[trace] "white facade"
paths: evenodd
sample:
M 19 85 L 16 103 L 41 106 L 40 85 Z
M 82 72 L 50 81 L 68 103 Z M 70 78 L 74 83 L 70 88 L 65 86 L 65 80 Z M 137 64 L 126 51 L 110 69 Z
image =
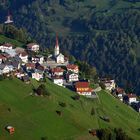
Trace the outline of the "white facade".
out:
M 118 98 L 121 100 L 119 101 L 123 101 L 123 94 L 119 93 L 118 96 Z
M 9 44 L 7 45 L 1 45 L 0 48 L 1 51 L 4 52 L 8 50 L 12 50 L 13 48 L 13 46 Z
M 1 57 L 0 60 L 0 65 L 2 63 L 3 59 Z
M 59 45 L 56 45 L 55 48 L 54 52 L 54 56 L 58 56 L 59 54 Z
M 32 73 L 32 78 L 37 80 L 38 81 L 43 78 L 43 73 L 42 73 L 34 72 L 36 73 Z
M 29 51 L 38 52 L 40 47 L 39 46 L 38 44 L 31 43 L 27 45 L 27 48 Z
M 89 91 L 85 92 L 87 91 L 83 92 L 76 92 L 80 95 L 87 96 L 91 96 L 92 94 L 92 92 L 87 92 Z
M 17 72 L 16 74 L 15 72 L 16 77 L 20 79 L 27 74 L 21 72 Z
M 79 81 L 79 77 L 78 74 L 72 73 L 74 74 L 68 74 L 68 81 L 70 82 L 74 82 Z
M 63 79 L 59 78 L 54 78 L 53 81 L 53 83 L 59 85 L 59 86 L 63 86 Z
M 60 64 L 63 64 L 64 62 L 64 55 L 60 53 L 57 57 L 56 55 L 56 62 Z
M 27 63 L 28 61 L 28 55 L 22 55 L 22 52 L 19 56 L 20 59 L 21 57 L 22 62 Z
M 44 59 L 43 55 L 42 57 L 32 57 L 32 63 L 38 63 L 43 64 L 44 60 Z
M 107 90 L 112 91 L 110 90 L 115 89 L 116 85 L 115 80 L 110 80 L 108 81 L 107 81 L 104 83 Z
M 79 69 L 77 65 L 72 64 L 68 64 L 70 65 L 67 65 L 67 70 L 75 73 L 79 73 Z
M 130 105 L 132 102 L 136 102 L 137 101 L 136 97 L 130 97 L 129 100 Z
M 0 73 L 3 74 L 10 73 L 8 72 L 12 71 L 12 68 L 6 65 L 5 65 L 3 69 L 0 69 Z

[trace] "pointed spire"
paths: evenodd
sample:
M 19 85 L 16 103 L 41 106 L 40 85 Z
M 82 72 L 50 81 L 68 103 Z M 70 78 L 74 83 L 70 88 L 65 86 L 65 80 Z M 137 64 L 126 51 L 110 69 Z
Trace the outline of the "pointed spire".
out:
M 56 33 L 56 48 L 59 47 L 58 40 L 58 35 Z
M 55 56 L 59 55 L 59 46 L 58 39 L 58 35 L 56 33 L 56 41 L 54 53 Z

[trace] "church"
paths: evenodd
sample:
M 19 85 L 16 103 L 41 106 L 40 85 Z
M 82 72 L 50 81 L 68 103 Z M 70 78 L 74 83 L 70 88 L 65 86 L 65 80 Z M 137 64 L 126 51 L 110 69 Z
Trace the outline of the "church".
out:
M 56 34 L 56 42 L 54 52 L 54 57 L 56 61 L 57 64 L 63 64 L 65 61 L 64 56 L 61 52 L 60 54 L 59 42 L 58 44 L 58 38 Z

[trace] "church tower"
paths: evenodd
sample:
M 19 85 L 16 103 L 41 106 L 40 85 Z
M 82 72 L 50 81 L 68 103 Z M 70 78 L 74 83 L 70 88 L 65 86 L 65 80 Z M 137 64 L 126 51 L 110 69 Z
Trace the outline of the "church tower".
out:
M 54 56 L 60 55 L 59 54 L 59 47 L 58 40 L 58 36 L 56 34 L 56 42 L 54 52 Z
M 12 17 L 9 12 L 8 10 L 8 15 L 6 21 L 3 23 L 8 24 L 13 23 Z

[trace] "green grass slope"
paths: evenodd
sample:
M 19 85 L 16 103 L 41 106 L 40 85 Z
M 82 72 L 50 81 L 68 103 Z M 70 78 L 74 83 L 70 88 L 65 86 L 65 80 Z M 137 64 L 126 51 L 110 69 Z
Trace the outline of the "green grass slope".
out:
M 30 96 L 32 89 L 33 85 L 37 88 L 38 84 L 36 81 L 32 81 L 32 84 L 27 85 L 16 79 L 8 80 L 0 81 L 0 133 L 0 140 L 19 140 L 17 139 L 24 140 L 41 140 L 41 137 L 48 137 L 49 140 L 97 140 L 97 138 L 93 137 L 88 134 L 88 128 L 104 128 L 108 127 L 112 128 L 117 127 L 122 127 L 127 133 L 136 140 L 140 139 L 139 138 L 139 133 L 137 129 L 140 127 L 140 119 L 137 113 L 130 108 L 123 104 L 119 101 L 112 97 L 106 92 L 102 91 L 98 93 L 99 99 L 90 100 L 83 97 L 81 97 L 79 101 L 75 101 L 71 98 L 75 93 L 64 88 L 56 86 L 51 82 L 47 79 L 46 85 L 48 89 L 51 93 L 51 97 L 44 97 Z M 7 125 L 11 125 L 15 127 L 15 132 L 12 136 L 3 128 Z M 111 121 L 110 123 L 102 121 L 99 117 L 101 115 L 105 115 L 110 117 Z M 65 102 L 67 106 L 64 108 L 59 106 L 59 102 Z M 95 108 L 95 115 L 92 116 L 90 115 L 92 106 Z M 62 110 L 62 116 L 58 116 L 56 113 L 56 110 Z M 8 111 L 8 108 L 10 108 L 11 112 Z
M 14 45 L 14 47 L 23 47 L 23 43 L 20 42 L 16 40 L 12 39 L 0 34 L 0 44 L 5 43 L 10 43 Z

